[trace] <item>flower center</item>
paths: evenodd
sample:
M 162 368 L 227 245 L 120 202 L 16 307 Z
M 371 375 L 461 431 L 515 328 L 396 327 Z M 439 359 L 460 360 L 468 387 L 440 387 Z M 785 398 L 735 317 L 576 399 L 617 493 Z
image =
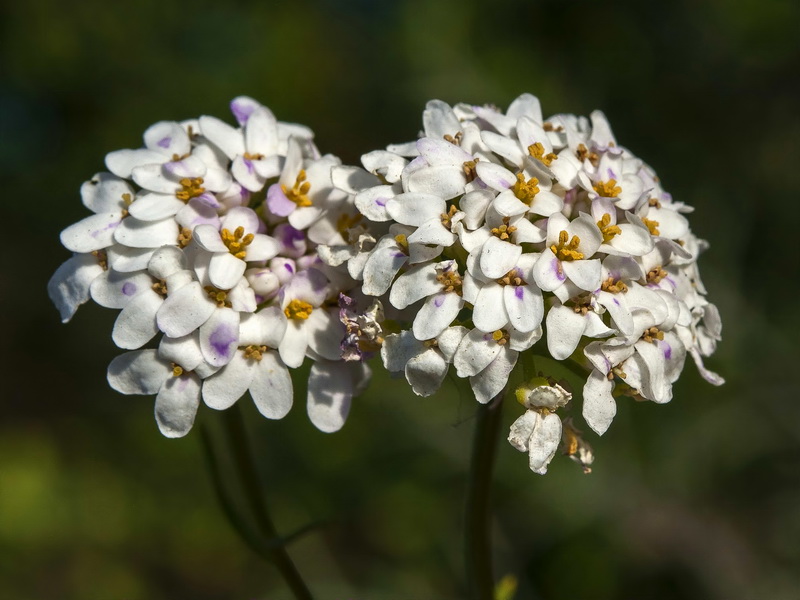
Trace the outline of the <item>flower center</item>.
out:
M 615 198 L 619 197 L 622 190 L 617 184 L 616 179 L 610 179 L 604 182 L 602 181 L 593 184 L 593 188 L 598 195 L 602 197 Z
M 647 342 L 653 343 L 657 340 L 663 340 L 665 334 L 661 330 L 654 326 L 644 331 L 641 339 Z
M 166 283 L 164 280 L 159 279 L 152 284 L 151 289 L 155 292 L 162 297 L 166 297 L 168 291 Z
M 582 162 L 587 159 L 594 165 L 596 166 L 599 161 L 599 155 L 594 152 L 590 152 L 584 143 L 580 143 L 577 148 L 576 153 L 578 159 Z
M 246 247 L 251 244 L 254 238 L 252 233 L 245 235 L 244 227 L 240 226 L 232 233 L 227 229 L 223 228 L 220 232 L 221 239 L 231 254 L 240 259 L 244 260 L 246 256 Z
M 263 345 L 249 345 L 242 348 L 245 358 L 260 361 L 262 360 L 263 354 L 267 352 L 267 346 Z
M 544 122 L 543 125 L 543 129 L 547 132 L 553 132 L 551 131 L 559 132 L 563 131 L 563 127 L 560 125 L 555 125 L 554 127 L 553 123 L 549 122 Z
M 518 199 L 526 204 L 530 205 L 533 200 L 540 190 L 538 186 L 539 180 L 534 177 L 526 181 L 524 176 L 521 172 L 516 175 L 516 182 L 511 189 Z
M 659 266 L 654 268 L 647 272 L 646 278 L 647 282 L 651 284 L 658 284 L 667 276 L 667 272 L 661 267 Z
M 564 261 L 580 260 L 584 258 L 584 254 L 578 251 L 578 248 L 580 244 L 580 238 L 575 235 L 569 241 L 569 235 L 566 230 L 562 230 L 559 235 L 559 242 L 550 246 L 551 251 L 555 254 L 558 259 Z
M 620 227 L 611 224 L 611 215 L 606 212 L 597 224 L 603 236 L 603 243 L 608 243 L 617 235 L 622 233 Z
M 552 162 L 558 158 L 556 154 L 551 152 L 546 154 L 545 153 L 543 145 L 539 142 L 536 142 L 528 147 L 528 152 L 533 158 L 537 159 L 541 162 L 547 166 L 550 166 Z
M 456 146 L 460 146 L 463 136 L 463 132 L 458 131 L 454 137 L 446 133 L 443 137 L 444 140 Z
M 133 196 L 129 193 L 122 193 L 121 198 L 127 208 L 133 201 Z M 126 207 L 122 211 L 122 218 L 128 216 L 129 212 Z
M 292 188 L 288 189 L 285 185 L 281 185 L 282 190 L 288 199 L 295 203 L 299 207 L 307 207 L 312 205 L 312 203 L 308 196 L 311 186 L 310 182 L 307 181 L 307 176 L 305 170 L 301 169 Z
M 515 226 L 509 226 L 509 217 L 503 217 L 503 225 L 491 229 L 491 234 L 498 238 L 502 240 L 508 240 L 511 236 L 517 229 Z
M 474 160 L 467 161 L 463 163 L 462 167 L 465 174 L 468 182 L 474 181 L 477 177 L 476 164 L 479 160 L 479 158 L 475 158 Z
M 260 160 L 264 159 L 264 155 L 260 153 L 253 153 L 245 152 L 242 157 L 246 160 Z
M 175 377 L 180 377 L 186 372 L 183 367 L 178 364 L 173 362 L 172 364 L 171 362 L 172 368 L 172 375 Z
M 454 292 L 460 296 L 462 293 L 462 279 L 459 273 L 454 269 L 450 269 L 446 270 L 437 268 L 438 273 L 437 274 L 436 279 L 443 287 L 443 292 Z
M 350 242 L 354 241 L 350 231 L 357 226 L 362 221 L 362 215 L 359 213 L 353 215 L 349 215 L 343 212 L 337 219 L 337 230 L 346 241 Z
M 207 293 L 210 299 L 216 303 L 219 308 L 226 307 L 231 308 L 232 306 L 231 302 L 228 299 L 228 290 L 221 290 L 213 286 L 205 286 L 204 289 Z
M 176 198 L 186 203 L 191 199 L 200 196 L 205 192 L 205 188 L 203 186 L 204 180 L 201 176 L 196 178 L 182 178 L 179 182 L 182 188 L 175 193 Z
M 108 261 L 107 254 L 105 250 L 95 250 L 90 253 L 96 258 L 98 263 L 103 270 L 108 270 Z
M 313 310 L 312 305 L 304 301 L 297 299 L 293 299 L 284 310 L 284 312 L 287 318 L 297 320 L 304 320 L 308 319 Z
M 503 330 L 495 330 L 491 335 L 492 339 L 499 345 L 503 345 L 507 344 L 510 338 L 509 333 Z
M 406 234 L 399 234 L 394 237 L 395 241 L 399 247 L 400 250 L 406 254 L 409 254 L 409 247 Z
M 441 213 L 440 217 L 442 225 L 448 230 L 451 230 L 452 224 L 452 219 L 458 211 L 457 207 L 455 205 L 451 205 L 447 213 Z
M 625 293 L 628 291 L 628 287 L 625 283 L 620 280 L 615 280 L 614 277 L 609 276 L 607 279 L 602 282 L 601 287 L 602 290 L 611 293 Z
M 497 283 L 504 286 L 520 286 L 527 285 L 527 283 L 521 276 L 521 272 L 517 269 L 512 269 L 505 275 L 503 277 L 496 280 Z
M 186 227 L 182 227 L 179 233 L 177 240 L 178 245 L 180 248 L 184 248 L 191 242 L 192 238 L 192 230 Z
M 654 236 L 659 236 L 660 232 L 658 228 L 659 222 L 651 219 L 643 218 L 642 221 L 647 227 L 650 232 L 650 234 Z

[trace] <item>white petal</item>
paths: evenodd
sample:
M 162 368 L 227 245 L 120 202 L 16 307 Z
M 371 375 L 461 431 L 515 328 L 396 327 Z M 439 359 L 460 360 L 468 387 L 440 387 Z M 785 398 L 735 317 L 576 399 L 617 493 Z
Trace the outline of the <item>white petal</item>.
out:
M 551 308 L 546 317 L 547 339 L 548 350 L 555 360 L 563 360 L 567 358 L 575 351 L 582 336 L 586 325 L 586 318 L 569 307 L 563 306 L 556 306 Z
M 152 276 L 163 280 L 176 273 L 187 268 L 187 263 L 186 256 L 180 248 L 173 246 L 163 246 L 155 251 L 152 255 L 147 266 L 148 271 Z
M 145 145 L 148 149 L 156 151 L 168 156 L 175 154 L 180 156 L 186 154 L 190 151 L 191 147 L 189 138 L 186 132 L 179 123 L 172 121 L 160 121 L 150 126 L 144 133 L 143 137 Z
M 453 363 L 457 370 L 458 376 L 463 378 L 476 375 L 485 369 L 495 358 L 500 353 L 501 347 L 492 338 L 492 334 L 483 332 L 478 329 L 472 329 L 462 340 L 453 358 Z
M 125 149 L 112 152 L 106 155 L 105 160 L 106 167 L 115 175 L 122 178 L 129 178 L 133 169 L 137 166 L 154 163 L 160 164 L 167 161 L 169 157 L 155 151 L 142 148 L 134 150 Z
M 368 219 L 375 222 L 380 222 L 387 221 L 391 219 L 386 209 L 386 205 L 389 199 L 393 198 L 396 194 L 395 187 L 388 185 L 383 185 L 370 188 L 358 193 L 354 200 L 356 208 Z
M 531 436 L 529 443 L 529 465 L 532 471 L 538 474 L 546 474 L 548 466 L 555 454 L 561 441 L 562 426 L 560 418 L 557 414 L 552 413 L 543 418 L 539 418 Z
M 502 392 L 515 365 L 518 357 L 518 352 L 512 350 L 506 346 L 502 346 L 500 351 L 494 360 L 482 371 L 478 375 L 470 377 L 470 384 L 475 395 L 477 401 L 483 404 L 487 403 Z
M 381 349 L 381 355 L 385 368 L 391 373 L 395 373 L 404 371 L 406 363 L 414 356 L 424 351 L 425 347 L 422 343 L 414 337 L 411 331 L 405 330 L 397 334 L 391 334 L 387 335 Z
M 525 285 L 523 286 L 504 286 L 503 291 L 503 301 L 508 318 L 512 326 L 520 332 L 531 332 L 540 326 L 544 312 L 543 300 L 541 291 L 536 285 Z M 495 307 L 495 311 L 499 312 L 499 307 Z
M 450 106 L 441 100 L 431 100 L 426 105 L 423 115 L 423 123 L 426 136 L 432 138 L 441 139 L 446 135 L 455 136 L 457 132 L 461 130 L 461 124 Z
M 409 244 L 415 245 L 420 244 L 431 244 L 439 246 L 452 246 L 458 237 L 444 226 L 439 218 L 427 220 L 415 232 L 408 236 L 407 240 Z
M 155 248 L 165 245 L 172 245 L 176 243 L 178 232 L 178 224 L 172 219 L 166 219 L 159 221 L 141 221 L 130 216 L 122 220 L 114 232 L 114 238 L 119 244 L 135 248 Z
M 158 328 L 170 337 L 182 337 L 192 332 L 201 326 L 211 315 L 216 309 L 216 304 L 212 302 L 201 286 L 199 282 L 192 282 L 180 288 L 175 293 L 170 293 L 159 309 L 157 316 Z
M 179 366 L 185 371 L 194 371 L 204 360 L 200 347 L 198 335 L 191 334 L 180 338 L 172 338 L 165 336 L 162 337 L 159 344 L 158 353 L 159 357 L 171 363 L 174 363 Z
M 308 347 L 308 334 L 303 324 L 294 319 L 290 319 L 284 336 L 279 346 L 279 352 L 282 360 L 289 368 L 297 368 L 302 364 Z
M 394 308 L 402 309 L 428 296 L 436 293 L 442 289 L 442 284 L 436 280 L 437 273 L 435 264 L 424 264 L 413 267 L 399 276 L 391 287 L 389 299 Z M 438 263 L 442 266 L 446 263 Z
M 413 328 L 414 335 L 420 340 L 428 340 L 436 337 L 444 331 L 456 318 L 464 303 L 462 298 L 454 292 L 436 294 L 428 298 L 414 319 Z
M 121 215 L 118 211 L 114 213 L 102 213 L 89 216 L 63 230 L 60 235 L 61 243 L 72 252 L 81 253 L 86 253 L 105 248 L 113 244 L 115 231 L 122 221 Z
M 381 296 L 387 291 L 394 277 L 399 270 L 408 260 L 408 256 L 402 252 L 394 239 L 390 237 L 384 237 L 378 243 L 366 262 L 363 273 L 363 292 L 368 295 Z
M 490 282 L 481 288 L 474 306 L 473 315 L 473 320 L 476 327 L 484 332 L 493 332 L 505 326 L 508 322 L 508 316 L 503 305 L 504 287 L 495 282 Z
M 90 292 L 92 299 L 100 305 L 109 308 L 121 309 L 125 307 L 133 297 L 152 287 L 152 278 L 145 273 L 141 272 L 132 274 L 115 272 L 110 270 L 102 273 L 92 281 Z
M 151 289 L 147 289 L 132 299 L 120 313 L 115 322 L 112 334 L 113 341 L 119 348 L 130 349 L 139 348 L 155 336 L 159 330 L 156 323 L 156 314 L 163 303 L 162 297 Z
M 254 361 L 245 358 L 243 352 L 236 352 L 234 356 L 226 366 L 214 375 L 204 381 L 202 392 L 203 400 L 208 406 L 217 410 L 225 410 L 234 404 L 248 389 L 253 378 L 256 366 Z
M 219 289 L 226 290 L 233 288 L 242 278 L 246 269 L 246 262 L 227 252 L 225 253 L 214 253 L 209 264 L 208 277 L 212 284 Z
M 214 117 L 202 116 L 199 120 L 199 126 L 203 136 L 218 147 L 231 159 L 245 152 L 244 138 L 241 132 L 220 120 Z
M 277 348 L 285 333 L 287 326 L 287 318 L 278 306 L 271 306 L 253 314 L 241 314 L 239 335 L 240 345 L 266 345 L 271 348 Z
M 341 358 L 341 349 L 340 345 L 346 334 L 344 327 L 338 317 L 338 308 L 328 309 L 320 308 L 312 311 L 305 323 L 310 349 L 318 355 L 331 360 L 337 360 Z
M 115 244 L 106 250 L 109 265 L 111 269 L 122 272 L 130 272 L 145 270 L 153 254 L 153 249 L 140 249 L 130 248 L 126 246 Z
M 657 403 L 664 403 L 671 401 L 671 389 L 666 378 L 665 369 L 665 358 L 661 349 L 654 343 L 640 341 L 635 344 L 636 356 L 641 359 L 642 379 L 642 395 L 647 398 Z
M 169 378 L 159 391 L 155 401 L 155 416 L 159 429 L 163 435 L 169 438 L 177 438 L 185 436 L 192 428 L 200 401 L 201 383 L 195 374 L 186 374 L 181 376 Z
M 124 394 L 149 395 L 157 393 L 162 385 L 171 374 L 172 368 L 167 362 L 158 358 L 156 350 L 141 350 L 120 355 L 114 358 L 109 365 L 107 373 L 107 378 L 110 386 L 115 390 Z
M 489 278 L 494 279 L 502 277 L 515 266 L 522 252 L 522 248 L 520 246 L 501 240 L 495 236 L 491 236 L 482 247 L 480 258 L 480 267 L 482 272 Z
M 71 319 L 80 305 L 88 301 L 90 287 L 93 281 L 104 272 L 94 255 L 88 254 L 74 256 L 61 264 L 48 282 L 47 288 L 49 297 L 59 311 L 62 320 L 65 324 Z
M 542 253 L 534 266 L 533 272 L 533 276 L 536 283 L 543 291 L 552 291 L 558 288 L 563 284 L 567 277 L 563 267 L 563 263 L 555 255 L 550 248 L 546 248 Z
M 262 358 L 254 368 L 253 378 L 250 387 L 250 393 L 259 412 L 264 416 L 270 419 L 282 419 L 290 410 L 293 403 L 293 390 L 292 381 L 287 368 L 273 351 L 262 354 Z
M 587 423 L 598 435 L 602 435 L 609 427 L 617 411 L 616 403 L 612 395 L 613 383 L 607 376 L 597 370 L 593 370 L 583 388 L 583 407 L 582 411 L 583 417 Z
M 277 152 L 278 140 L 277 123 L 273 114 L 265 107 L 257 107 L 250 115 L 244 127 L 245 142 L 247 149 L 250 153 L 268 155 L 273 154 Z
M 503 167 L 494 163 L 481 161 L 476 164 L 476 171 L 479 177 L 486 185 L 495 190 L 501 192 L 510 188 L 515 184 L 517 180 L 515 175 Z
M 583 290 L 590 291 L 595 291 L 600 287 L 601 281 L 601 262 L 598 258 L 588 260 L 562 261 L 562 267 L 565 275 L 577 286 Z
M 456 351 L 461 341 L 468 332 L 468 329 L 462 326 L 456 326 L 448 328 L 437 337 L 438 348 L 447 362 L 451 362 Z
M 351 374 L 341 362 L 317 361 L 311 367 L 308 383 L 307 409 L 310 420 L 317 428 L 326 433 L 337 431 L 343 426 L 349 412 L 353 391 Z
M 147 221 L 156 221 L 176 215 L 186 204 L 175 197 L 162 194 L 150 193 L 140 197 L 131 204 L 129 208 L 130 215 L 140 220 Z
M 406 189 L 410 192 L 436 195 L 446 200 L 464 193 L 464 188 L 467 182 L 467 177 L 463 170 L 450 166 L 430 166 L 415 171 L 408 175 L 405 181 Z
M 418 193 L 402 193 L 388 200 L 386 204 L 386 210 L 391 218 L 402 224 L 418 227 L 430 219 L 439 219 L 442 213 L 446 212 L 445 201 L 438 196 Z
M 510 428 L 508 439 L 509 443 L 516 449 L 521 452 L 528 452 L 529 441 L 539 417 L 538 413 L 527 409 L 526 412 L 516 419 Z
M 427 350 L 411 358 L 407 363 L 405 367 L 405 375 L 415 394 L 422 396 L 429 396 L 434 394 L 440 387 L 448 369 L 448 365 L 440 353 L 434 348 L 428 348 Z

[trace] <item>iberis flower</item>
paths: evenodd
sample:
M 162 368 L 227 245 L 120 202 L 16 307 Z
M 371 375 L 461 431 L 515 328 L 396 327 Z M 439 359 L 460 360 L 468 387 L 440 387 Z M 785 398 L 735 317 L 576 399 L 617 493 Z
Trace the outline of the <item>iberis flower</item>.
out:
M 370 373 L 363 361 L 343 361 L 341 347 L 349 330 L 339 317 L 339 297 L 356 286 L 344 262 L 335 267 L 320 261 L 317 247 L 337 247 L 357 242 L 358 214 L 349 195 L 333 186 L 332 171 L 341 162 L 333 155 L 319 155 L 309 128 L 278 121 L 269 110 L 251 98 L 239 97 L 230 104 L 237 126 L 209 116 L 182 122 L 160 122 L 145 130 L 143 148 L 114 151 L 106 157 L 107 172 L 99 173 L 81 187 L 82 203 L 93 213 L 62 231 L 61 242 L 74 254 L 53 275 L 47 289 L 65 322 L 90 298 L 102 306 L 119 310 L 111 337 L 117 346 L 129 351 L 112 360 L 107 373 L 110 385 L 120 393 L 155 395 L 155 419 L 164 436 L 179 437 L 189 433 L 201 402 L 214 409 L 227 409 L 247 392 L 265 418 L 281 419 L 294 404 L 290 370 L 312 360 L 306 405 L 310 419 L 321 431 L 336 431 L 345 423 L 352 397 L 364 389 Z M 371 247 L 367 235 L 358 248 Z
M 362 331 L 381 332 L 356 314 L 343 317 L 350 333 L 349 355 L 360 356 L 357 344 L 383 341 L 380 354 L 386 369 L 406 379 L 416 395 L 429 396 L 440 388 L 452 364 L 455 377 L 468 379 L 476 399 L 485 404 L 508 388 L 510 380 L 528 380 L 515 388 L 525 412 L 512 426 L 509 442 L 529 456 L 530 470 L 543 474 L 559 448 L 588 472 L 594 454 L 575 424 L 578 411 L 592 430 L 601 435 L 610 425 L 621 397 L 667 403 L 688 353 L 705 379 L 718 386 L 724 380 L 703 365 L 720 340 L 721 323 L 717 309 L 707 301 L 696 262 L 706 243 L 692 235 L 686 215 L 692 209 L 668 195 L 652 169 L 617 141 L 604 115 L 597 110 L 587 118 L 561 114 L 544 119 L 538 99 L 524 93 L 504 112 L 494 107 L 430 101 L 423 114 L 423 131 L 417 140 L 364 154 L 361 167 L 334 167 L 333 183 L 348 198 L 340 203 L 347 223 L 358 223 L 358 230 L 320 248 L 320 256 L 331 268 L 346 263 L 350 277 L 360 280 L 360 292 L 379 301 L 392 330 L 362 341 Z M 290 217 L 315 203 L 306 184 L 315 177 L 288 160 L 268 200 Z M 583 375 L 571 391 L 547 375 L 530 380 L 537 356 L 566 363 L 560 371 Z

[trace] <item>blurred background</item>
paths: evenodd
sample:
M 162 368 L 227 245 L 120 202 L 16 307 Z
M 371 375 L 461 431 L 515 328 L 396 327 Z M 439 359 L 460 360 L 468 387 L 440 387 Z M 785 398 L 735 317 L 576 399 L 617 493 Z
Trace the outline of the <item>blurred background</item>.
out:
M 499 0 L 479 7 L 455 1 L 297 0 L 291 2 L 33 1 L 2 3 L 0 26 L 0 169 L 9 243 L 1 250 L 0 303 L 3 322 L 0 437 L 0 596 L 4 599 L 287 599 L 280 579 L 231 533 L 214 499 L 197 431 L 178 441 L 162 438 L 154 424 L 152 398 L 119 396 L 105 384 L 106 365 L 116 353 L 109 336 L 115 312 L 87 305 L 64 327 L 46 296 L 46 280 L 70 254 L 58 244 L 59 231 L 87 214 L 77 194 L 81 183 L 102 169 L 106 151 L 140 146 L 142 131 L 154 121 L 211 114 L 228 120 L 228 101 L 243 93 L 269 105 L 280 119 L 313 126 L 319 147 L 353 164 L 363 152 L 416 137 L 424 104 L 430 98 L 505 106 L 522 91 L 539 95 L 545 113 L 606 111 L 619 142 L 652 164 L 673 196 L 696 207 L 691 228 L 712 245 L 699 263 L 711 300 L 721 308 L 724 341 L 706 365 L 727 377 L 727 386 L 714 388 L 700 379 L 690 361 L 669 405 L 621 403 L 618 417 L 604 438 L 588 435 L 598 457 L 591 475 L 559 456 L 545 478 L 530 473 L 526 459 L 501 441 L 493 499 L 497 575 L 513 574 L 519 581 L 518 599 L 797 599 L 800 595 L 800 423 L 797 215 L 800 185 L 799 4 L 790 0 L 684 0 L 673 3 Z M 308 423 L 302 398 L 287 419 L 276 423 L 258 417 L 250 402 L 244 407 L 278 526 L 284 534 L 311 522 L 324 522 L 289 549 L 319 599 L 462 599 L 462 509 L 475 405 L 449 381 L 437 398 L 417 399 L 405 387 L 378 376 L 369 392 L 355 402 L 345 429 L 334 435 L 321 434 Z M 221 415 L 202 408 L 199 419 L 214 426 Z M 505 417 L 509 423 L 520 411 L 509 403 Z

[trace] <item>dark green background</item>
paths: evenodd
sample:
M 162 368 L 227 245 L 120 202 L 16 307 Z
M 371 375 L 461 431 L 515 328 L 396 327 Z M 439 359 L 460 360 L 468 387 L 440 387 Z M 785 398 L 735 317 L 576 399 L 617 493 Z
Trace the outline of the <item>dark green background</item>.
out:
M 708 364 L 729 380 L 722 389 L 707 385 L 689 363 L 669 405 L 621 403 L 618 417 L 605 437 L 589 436 L 598 458 L 589 477 L 562 456 L 544 478 L 528 472 L 525 457 L 501 443 L 494 493 L 495 556 L 498 575 L 513 573 L 520 579 L 519 599 L 795 599 L 800 597 L 800 400 L 798 392 L 798 249 L 800 4 L 789 0 L 687 0 L 671 3 L 613 3 L 573 0 L 482 3 L 442 2 L 297 1 L 290 3 L 130 2 L 35 0 L 3 4 L 0 37 L 0 168 L 4 217 L 0 304 L 3 321 L 0 438 L 0 597 L 5 599 L 126 600 L 287 598 L 280 581 L 230 533 L 214 501 L 196 430 L 181 442 L 162 439 L 154 425 L 151 398 L 119 396 L 105 385 L 105 366 L 116 353 L 109 336 L 114 312 L 89 306 L 63 327 L 44 293 L 47 278 L 69 255 L 58 243 L 58 231 L 88 214 L 79 201 L 78 186 L 102 167 L 106 151 L 140 145 L 142 132 L 151 122 L 210 114 L 228 119 L 228 101 L 238 93 L 257 97 L 280 117 L 313 126 L 320 148 L 355 163 L 362 152 L 415 137 L 427 99 L 506 105 L 522 91 L 539 95 L 546 113 L 605 111 L 620 141 L 656 168 L 667 190 L 696 208 L 691 227 L 712 246 L 700 262 L 703 278 L 724 319 L 723 343 Z M 462 500 L 475 403 L 449 383 L 437 398 L 417 399 L 402 385 L 377 376 L 371 391 L 356 401 L 345 429 L 331 436 L 308 424 L 302 399 L 284 422 L 267 422 L 246 406 L 273 509 L 283 532 L 322 519 L 326 524 L 290 547 L 293 555 L 320 599 L 461 599 Z M 203 407 L 199 418 L 212 426 L 221 416 Z M 508 404 L 509 422 L 520 410 Z

